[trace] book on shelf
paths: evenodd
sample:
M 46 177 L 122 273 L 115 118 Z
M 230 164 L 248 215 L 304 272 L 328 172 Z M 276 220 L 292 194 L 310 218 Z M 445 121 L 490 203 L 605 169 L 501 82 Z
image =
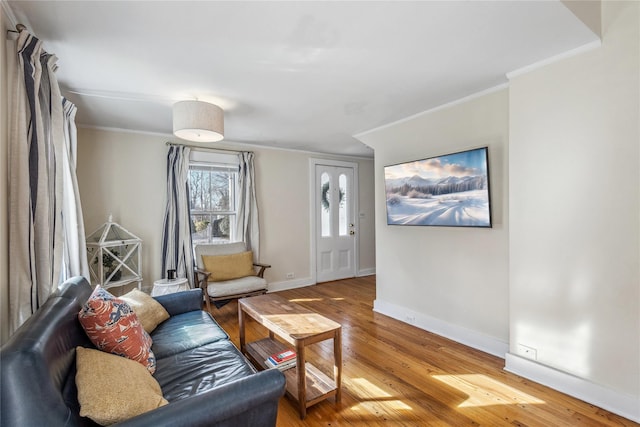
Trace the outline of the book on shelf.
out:
M 285 351 L 272 354 L 269 358 L 273 363 L 278 364 L 283 363 L 296 358 L 296 354 L 295 351 L 291 350 L 285 350 Z
M 282 371 L 292 368 L 296 366 L 296 360 L 295 358 L 278 364 L 271 360 L 271 357 L 264 361 L 268 369 L 278 369 Z

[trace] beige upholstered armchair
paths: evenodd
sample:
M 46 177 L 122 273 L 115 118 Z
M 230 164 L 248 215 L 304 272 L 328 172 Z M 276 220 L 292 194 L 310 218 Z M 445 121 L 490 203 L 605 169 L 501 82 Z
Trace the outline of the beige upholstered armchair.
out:
M 196 268 L 195 275 L 197 286 L 203 289 L 208 310 L 212 307 L 210 301 L 217 301 L 238 298 L 263 294 L 267 292 L 267 282 L 264 278 L 264 271 L 271 266 L 253 262 L 253 252 L 247 251 L 244 242 L 215 244 L 201 244 L 195 245 Z

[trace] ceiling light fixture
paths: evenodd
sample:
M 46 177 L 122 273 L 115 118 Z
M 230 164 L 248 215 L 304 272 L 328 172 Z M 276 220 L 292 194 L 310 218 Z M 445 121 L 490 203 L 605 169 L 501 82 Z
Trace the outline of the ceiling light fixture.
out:
M 224 139 L 224 112 L 219 106 L 201 101 L 181 101 L 173 104 L 173 132 L 176 137 L 189 141 L 200 142 L 216 142 Z

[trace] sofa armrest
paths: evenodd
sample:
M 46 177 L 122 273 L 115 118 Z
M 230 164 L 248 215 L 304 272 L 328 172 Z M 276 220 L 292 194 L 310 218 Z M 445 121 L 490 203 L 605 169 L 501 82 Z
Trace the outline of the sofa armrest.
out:
M 203 295 L 201 289 L 200 288 L 154 297 L 167 311 L 172 316 L 183 313 L 202 309 Z
M 283 373 L 276 369 L 270 369 L 219 387 L 204 393 L 180 400 L 115 425 L 131 427 L 165 426 L 170 427 L 227 426 L 231 427 L 242 426 L 252 427 L 275 426 L 279 400 L 283 396 L 285 389 L 285 378 Z

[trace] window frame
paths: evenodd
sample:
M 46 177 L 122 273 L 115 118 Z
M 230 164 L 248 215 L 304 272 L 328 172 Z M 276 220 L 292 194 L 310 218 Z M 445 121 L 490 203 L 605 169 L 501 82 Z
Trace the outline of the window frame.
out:
M 206 241 L 201 239 L 195 241 L 194 237 L 196 233 L 195 229 L 191 230 L 193 244 L 211 244 L 229 242 L 234 242 L 236 239 L 236 228 L 239 202 L 237 197 L 238 191 L 238 183 L 239 161 L 236 155 L 225 154 L 210 152 L 196 151 L 192 151 L 189 160 L 189 177 L 188 181 L 190 194 L 189 201 L 189 217 L 192 224 L 194 215 L 225 216 L 229 217 L 229 234 L 228 239 L 220 239 L 214 240 L 209 234 Z M 191 194 L 193 189 L 191 179 L 191 170 L 199 167 L 229 173 L 233 182 L 229 184 L 229 210 L 213 210 L 203 209 L 193 210 L 191 203 Z

